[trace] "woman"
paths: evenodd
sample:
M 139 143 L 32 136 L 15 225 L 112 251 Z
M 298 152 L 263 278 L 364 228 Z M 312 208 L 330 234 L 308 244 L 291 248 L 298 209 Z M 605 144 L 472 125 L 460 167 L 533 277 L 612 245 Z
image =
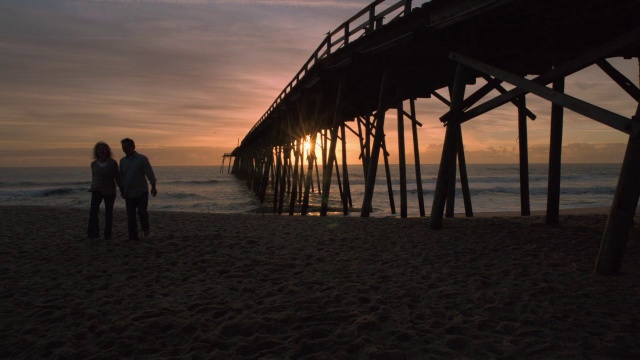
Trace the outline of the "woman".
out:
M 88 230 L 88 237 L 94 239 L 98 238 L 100 233 L 98 216 L 100 205 L 103 199 L 105 203 L 105 219 L 104 240 L 110 240 L 112 236 L 113 210 L 116 194 L 116 185 L 122 190 L 122 183 L 117 161 L 113 159 L 113 154 L 108 144 L 101 141 L 95 144 L 93 151 L 93 156 L 94 160 L 91 164 L 92 178 L 92 183 L 89 190 L 92 194 Z

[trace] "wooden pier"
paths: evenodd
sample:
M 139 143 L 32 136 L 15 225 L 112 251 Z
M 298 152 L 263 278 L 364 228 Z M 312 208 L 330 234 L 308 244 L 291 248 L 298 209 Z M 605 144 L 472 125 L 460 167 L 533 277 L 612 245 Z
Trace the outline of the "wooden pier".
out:
M 228 159 L 229 159 L 228 163 L 227 172 L 228 174 L 231 170 L 231 167 L 234 156 L 233 154 L 229 153 L 224 153 L 222 159 L 222 161 L 220 171 L 221 173 L 224 172 L 224 168 L 225 160 Z
M 473 216 L 463 145 L 462 124 L 506 104 L 517 107 L 520 159 L 521 215 L 530 215 L 528 175 L 527 120 L 537 117 L 526 107 L 526 95 L 531 94 L 551 102 L 550 154 L 546 222 L 551 225 L 558 223 L 559 210 L 563 112 L 565 108 L 630 135 L 620 177 L 596 266 L 596 273 L 610 275 L 619 273 L 626 243 L 640 194 L 640 107 L 635 108 L 635 117 L 625 117 L 564 93 L 565 78 L 595 63 L 637 103 L 640 98 L 638 86 L 612 66 L 607 59 L 615 57 L 638 58 L 640 51 L 640 0 L 603 1 L 477 0 L 434 0 L 418 5 L 409 0 L 377 0 L 331 31 L 229 157 L 234 159 L 232 173 L 245 181 L 264 203 L 268 188 L 273 194 L 273 212 L 306 215 L 309 210 L 310 193 L 315 190 L 321 194 L 320 215 L 328 214 L 330 196 L 338 196 L 345 215 L 353 208 L 347 165 L 346 131 L 356 135 L 365 182 L 364 199 L 359 209 L 361 216 L 369 216 L 379 162 L 384 164 L 389 187 L 391 183 L 385 134 L 385 113 L 394 109 L 397 113 L 398 145 L 400 184 L 400 216 L 407 217 L 407 171 L 406 146 L 413 146 L 414 159 L 420 215 L 425 216 L 418 144 L 418 129 L 426 119 L 417 119 L 415 105 L 419 99 L 436 97 L 450 109 L 439 118 L 446 130 L 429 223 L 434 230 L 442 227 L 444 216 L 454 216 L 456 177 L 460 178 L 466 216 Z M 405 122 L 411 126 L 411 139 L 407 145 L 404 138 Z M 334 174 L 338 185 L 337 195 L 330 190 Z M 474 92 L 467 94 L 468 84 L 480 84 Z M 391 210 L 395 212 L 393 193 L 389 190 Z M 514 86 L 510 91 L 502 87 L 502 82 Z M 306 143 L 317 144 L 321 155 L 313 145 L 305 150 Z

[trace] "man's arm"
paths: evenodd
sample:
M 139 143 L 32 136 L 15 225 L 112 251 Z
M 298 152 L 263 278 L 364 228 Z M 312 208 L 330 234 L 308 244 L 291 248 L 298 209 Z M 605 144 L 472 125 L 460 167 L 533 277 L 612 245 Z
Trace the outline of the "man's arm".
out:
M 122 181 L 122 177 L 119 169 L 119 165 L 117 161 L 113 160 L 113 161 L 115 164 L 115 181 L 117 186 L 120 191 L 121 195 L 125 194 L 124 193 L 124 189 Z
M 157 181 L 152 167 L 147 157 L 145 156 L 143 163 L 143 169 L 147 178 L 149 181 L 151 185 L 151 189 L 150 191 L 151 195 L 155 197 L 157 193 L 156 184 Z
M 120 193 L 122 198 L 125 199 L 125 186 L 124 181 L 123 162 L 126 160 L 122 159 L 121 159 L 119 163 L 119 175 L 121 180 Z

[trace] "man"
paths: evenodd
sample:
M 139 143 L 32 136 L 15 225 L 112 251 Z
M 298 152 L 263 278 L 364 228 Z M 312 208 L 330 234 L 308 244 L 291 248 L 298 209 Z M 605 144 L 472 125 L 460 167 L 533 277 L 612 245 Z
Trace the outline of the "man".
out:
M 149 236 L 149 218 L 147 210 L 148 204 L 149 189 L 147 179 L 151 185 L 151 195 L 155 197 L 157 193 L 156 186 L 156 179 L 153 170 L 147 157 L 135 151 L 135 144 L 132 139 L 126 138 L 121 141 L 122 149 L 126 156 L 121 159 L 119 165 L 123 183 L 122 196 L 125 200 L 127 215 L 129 240 L 139 240 L 137 229 L 136 212 L 139 214 L 142 229 L 145 236 Z

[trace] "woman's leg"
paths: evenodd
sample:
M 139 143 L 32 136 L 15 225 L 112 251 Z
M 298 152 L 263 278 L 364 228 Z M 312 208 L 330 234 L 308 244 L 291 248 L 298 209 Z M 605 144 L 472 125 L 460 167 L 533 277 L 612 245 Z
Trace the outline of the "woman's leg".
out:
M 116 196 L 115 194 L 107 196 L 104 197 L 105 205 L 105 219 L 104 240 L 111 240 L 112 236 L 113 212 L 114 205 Z
M 99 228 L 99 221 L 98 217 L 100 205 L 102 201 L 102 195 L 98 192 L 92 192 L 91 202 L 90 209 L 90 215 L 87 234 L 89 238 L 98 238 L 100 233 Z

